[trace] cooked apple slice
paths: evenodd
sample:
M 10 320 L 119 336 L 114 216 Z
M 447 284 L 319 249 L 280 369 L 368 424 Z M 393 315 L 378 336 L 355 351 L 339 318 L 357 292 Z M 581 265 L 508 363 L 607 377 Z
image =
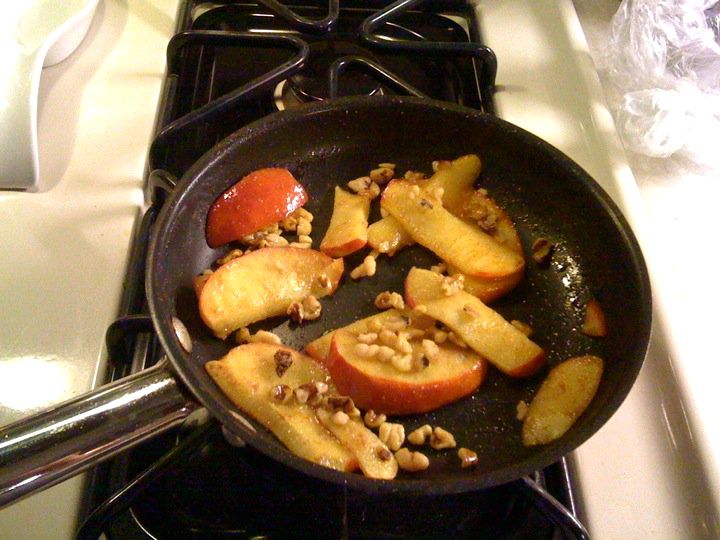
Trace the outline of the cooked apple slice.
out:
M 432 250 L 441 258 L 468 275 L 489 278 L 497 278 L 506 277 L 521 272 L 524 266 L 523 257 L 496 242 L 492 237 L 476 227 L 451 214 L 435 199 L 431 199 L 423 192 L 417 193 L 417 187 L 408 182 L 396 180 L 390 183 L 383 193 L 381 204 L 397 220 L 416 242 Z
M 471 189 L 460 194 L 461 206 L 459 212 L 451 211 L 457 216 L 476 223 L 502 245 L 523 256 L 520 238 L 512 221 L 500 206 L 489 196 L 485 190 L 480 189 L 476 190 Z
M 322 252 L 333 257 L 342 257 L 350 254 L 362 248 L 366 245 L 368 237 L 368 220 L 370 205 L 370 199 L 361 195 L 351 194 L 336 186 L 335 190 L 333 211 L 330 224 L 320 246 Z
M 370 331 L 369 327 L 372 321 L 377 321 L 381 324 L 389 319 L 396 318 L 402 316 L 400 312 L 394 309 L 390 309 L 356 321 L 337 330 L 343 330 L 355 335 L 366 333 Z M 329 355 L 332 339 L 336 330 L 327 333 L 306 345 L 304 352 L 323 364 Z
M 607 334 L 607 325 L 604 312 L 599 302 L 594 299 L 590 299 L 586 305 L 586 312 L 584 321 L 581 330 L 585 334 L 594 337 L 605 337 Z
M 397 475 L 398 465 L 392 453 L 382 441 L 360 421 L 352 419 L 343 424 L 333 421 L 333 413 L 323 408 L 317 408 L 316 413 L 317 417 L 323 426 L 328 430 L 347 448 L 354 454 L 364 475 L 370 478 L 381 479 L 393 479 Z
M 438 188 L 444 188 L 443 203 L 451 212 L 460 212 L 468 192 L 472 192 L 474 183 L 477 179 L 481 171 L 481 162 L 477 155 L 467 155 L 456 159 L 441 168 L 428 180 L 419 184 L 429 193 Z M 396 219 L 391 216 L 387 216 L 370 225 L 368 232 L 368 244 L 374 249 L 391 256 L 404 247 L 414 243 L 413 239 Z
M 282 384 L 292 389 L 308 383 L 317 382 L 330 383 L 328 374 L 319 364 L 303 354 L 281 346 L 262 343 L 252 343 L 236 347 L 220 360 L 207 362 L 204 367 L 216 383 L 234 404 L 272 431 L 287 448 L 295 454 L 312 462 L 341 471 L 351 471 L 357 468 L 359 462 L 351 451 L 337 440 L 317 419 L 313 409 L 292 399 L 283 402 L 271 397 L 272 389 Z M 292 363 L 281 376 L 277 375 L 274 355 L 280 350 L 289 352 L 292 356 Z
M 308 198 L 304 189 L 287 169 L 275 168 L 268 168 L 253 171 L 227 190 L 213 203 L 207 216 L 206 231 L 207 243 L 213 248 L 241 238 L 279 221 L 304 204 Z
M 503 372 L 515 378 L 534 374 L 544 364 L 545 356 L 544 350 L 508 322 L 498 313 L 487 306 L 476 297 L 463 291 L 461 291 L 449 296 L 426 302 L 426 315 L 440 321 L 461 337 L 466 344 Z
M 481 172 L 483 166 L 478 155 L 470 154 L 458 158 L 440 167 L 437 171 L 422 187 L 427 193 L 431 193 L 437 188 L 442 188 L 444 192 L 442 199 L 443 206 L 454 214 L 459 215 L 467 200 L 468 194 L 474 191 L 473 187 Z
M 412 308 L 419 304 L 423 304 L 446 296 L 443 292 L 442 285 L 446 277 L 433 271 L 413 267 L 406 277 L 404 294 L 406 304 Z M 464 290 L 477 297 L 485 303 L 489 303 L 513 289 L 522 278 L 522 273 L 495 280 L 464 276 Z M 449 273 L 456 274 L 450 266 Z
M 233 331 L 250 324 L 274 316 L 284 315 L 292 302 L 301 301 L 311 294 L 318 298 L 334 293 L 344 269 L 343 259 L 333 259 L 315 250 L 289 247 L 259 249 L 228 262 L 213 273 L 202 288 L 199 304 L 200 314 L 206 325 L 219 337 L 223 339 Z
M 325 363 L 340 393 L 350 395 L 357 406 L 390 414 L 410 414 L 430 411 L 457 400 L 473 392 L 484 380 L 488 364 L 473 351 L 460 349 L 450 344 L 443 344 L 426 367 L 418 371 L 400 372 L 390 362 L 383 362 L 376 358 L 363 358 L 356 353 L 355 346 L 359 343 L 354 335 L 340 329 L 334 333 L 330 354 Z M 411 343 L 415 352 L 422 347 L 419 343 Z
M 396 219 L 389 215 L 371 224 L 368 229 L 368 244 L 374 249 L 381 253 L 385 253 L 392 256 L 401 249 L 414 243 L 412 238 L 402 227 Z
M 549 443 L 561 437 L 585 410 L 592 400 L 598 388 L 603 373 L 603 360 L 597 356 L 587 355 L 569 359 L 555 366 L 549 373 L 531 403 L 524 421 L 522 431 L 522 440 L 524 445 L 529 446 Z

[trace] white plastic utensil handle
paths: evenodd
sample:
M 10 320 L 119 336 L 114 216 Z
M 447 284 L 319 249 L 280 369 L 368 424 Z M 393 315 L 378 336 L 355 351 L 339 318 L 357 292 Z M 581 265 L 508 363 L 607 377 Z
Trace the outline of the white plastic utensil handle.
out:
M 42 67 L 60 62 L 78 46 L 86 34 L 99 0 L 26 0 L 4 4 L 0 25 L 0 83 L 0 189 L 37 190 L 39 167 L 37 136 L 37 109 L 38 91 Z

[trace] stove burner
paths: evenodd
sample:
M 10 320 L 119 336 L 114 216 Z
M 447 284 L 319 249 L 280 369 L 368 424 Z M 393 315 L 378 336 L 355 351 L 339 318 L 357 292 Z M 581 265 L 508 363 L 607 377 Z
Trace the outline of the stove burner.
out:
M 371 52 L 364 48 L 349 42 L 331 40 L 324 42 L 317 42 L 310 44 L 310 58 L 304 69 L 288 79 L 288 87 L 292 92 L 297 100 L 301 102 L 318 101 L 327 99 L 329 95 L 327 82 L 330 65 L 340 57 L 349 56 L 362 56 L 373 60 L 377 60 Z M 344 75 L 340 91 L 340 96 L 361 95 L 373 95 L 381 92 L 381 87 L 377 80 L 366 74 L 352 71 Z

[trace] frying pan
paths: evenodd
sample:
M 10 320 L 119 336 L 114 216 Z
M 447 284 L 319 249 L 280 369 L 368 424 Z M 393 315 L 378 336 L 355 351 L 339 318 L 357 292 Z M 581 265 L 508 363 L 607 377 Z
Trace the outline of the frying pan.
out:
M 308 475 L 368 492 L 442 494 L 474 490 L 510 481 L 548 465 L 583 443 L 609 419 L 631 389 L 645 356 L 651 325 L 651 298 L 647 270 L 637 242 L 622 214 L 600 186 L 564 154 L 531 134 L 500 119 L 448 103 L 405 97 L 356 97 L 323 102 L 271 115 L 238 131 L 214 147 L 183 176 L 158 217 L 149 251 L 146 286 L 153 323 L 170 363 L 99 391 L 131 401 L 138 386 L 153 387 L 142 411 L 136 406 L 112 417 L 117 442 L 93 441 L 106 450 L 73 450 L 73 473 L 85 466 L 82 457 L 108 455 L 176 422 L 192 408 L 188 392 L 237 436 L 266 455 Z M 396 162 L 398 170 L 428 170 L 431 160 L 450 159 L 476 152 L 484 162 L 480 182 L 515 221 L 527 254 L 534 239 L 543 236 L 557 243 L 549 269 L 528 263 L 525 281 L 493 306 L 506 318 L 528 322 L 535 331 L 533 339 L 547 350 L 549 367 L 578 354 L 595 354 L 605 359 L 605 372 L 594 400 L 565 436 L 545 446 L 523 447 L 515 407 L 520 400 L 530 401 L 548 370 L 530 378 L 513 379 L 491 369 L 486 381 L 473 395 L 431 413 L 400 418 L 408 432 L 425 423 L 441 426 L 454 434 L 458 444 L 478 452 L 478 466 L 462 470 L 454 453 L 429 451 L 431 466 L 421 474 L 403 475 L 392 481 L 379 481 L 318 466 L 293 455 L 271 433 L 236 409 L 204 371 L 205 362 L 222 357 L 234 344 L 215 338 L 200 320 L 192 287 L 193 278 L 229 249 L 210 249 L 205 240 L 205 221 L 210 206 L 221 193 L 249 171 L 268 166 L 287 167 L 308 190 L 316 242 L 329 223 L 334 186 L 365 174 L 379 162 Z M 428 267 L 438 261 L 428 250 L 414 245 L 391 258 L 381 257 L 376 276 L 355 282 L 346 278 L 334 296 L 324 299 L 321 319 L 298 326 L 281 319 L 266 321 L 259 326 L 276 331 L 287 345 L 298 349 L 325 332 L 376 312 L 372 300 L 383 290 L 402 291 L 403 279 L 412 266 Z M 32 446 L 30 433 L 62 421 L 69 427 L 68 412 L 97 399 L 90 396 L 1 431 L 0 440 L 20 441 L 0 449 L 0 462 L 9 473 L 0 473 L 0 496 L 5 497 L 22 483 L 37 485 L 31 475 L 40 471 L 52 482 L 59 481 L 57 458 L 50 470 L 38 464 L 19 466 L 18 450 L 34 453 L 62 437 L 63 429 L 54 429 L 43 445 Z M 604 338 L 591 338 L 580 333 L 586 301 L 596 297 L 605 311 L 610 333 Z M 172 319 L 182 320 L 193 342 L 188 354 L 178 339 Z M 64 436 L 68 440 L 107 424 L 106 420 Z M 362 261 L 364 252 L 346 258 L 346 269 Z

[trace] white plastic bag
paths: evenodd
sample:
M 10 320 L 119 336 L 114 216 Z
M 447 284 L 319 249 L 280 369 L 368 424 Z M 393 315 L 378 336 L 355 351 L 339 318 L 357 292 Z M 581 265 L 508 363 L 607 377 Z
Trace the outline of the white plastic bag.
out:
M 720 139 L 720 48 L 715 31 L 720 21 L 720 2 L 713 0 L 624 0 L 612 22 L 606 62 L 611 80 L 624 96 L 616 117 L 618 129 L 626 147 L 636 152 L 655 157 L 665 157 L 678 153 L 700 164 L 720 168 L 720 152 L 717 146 Z

